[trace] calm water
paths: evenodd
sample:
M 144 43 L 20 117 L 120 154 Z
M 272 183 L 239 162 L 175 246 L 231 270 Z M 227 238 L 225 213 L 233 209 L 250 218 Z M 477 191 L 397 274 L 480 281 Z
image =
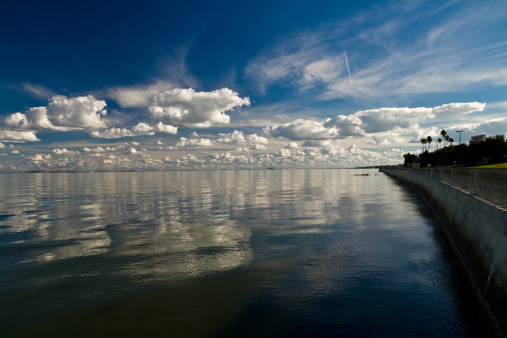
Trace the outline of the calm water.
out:
M 266 171 L 212 171 L 190 172 L 16 174 L 0 174 L 0 336 L 186 336 L 210 337 L 267 336 L 285 337 L 308 336 L 471 336 L 488 333 L 488 325 L 481 322 L 482 311 L 433 216 L 412 192 L 381 173 L 371 170 L 270 170 Z

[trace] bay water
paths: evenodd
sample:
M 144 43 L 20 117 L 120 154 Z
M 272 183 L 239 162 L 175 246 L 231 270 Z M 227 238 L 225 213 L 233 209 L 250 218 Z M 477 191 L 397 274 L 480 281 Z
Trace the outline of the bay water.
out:
M 0 175 L 0 337 L 54 337 L 149 336 L 172 337 L 274 337 L 483 336 L 492 333 L 485 311 L 453 250 L 433 214 L 414 192 L 374 169 L 357 170 L 337 169 L 301 169 L 297 170 L 251 170 L 71 173 L 16 173 Z

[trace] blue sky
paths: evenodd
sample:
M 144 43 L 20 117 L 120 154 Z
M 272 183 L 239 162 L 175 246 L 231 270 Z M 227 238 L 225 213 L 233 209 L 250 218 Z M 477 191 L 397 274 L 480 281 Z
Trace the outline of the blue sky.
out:
M 463 130 L 462 140 L 466 142 L 474 134 L 507 134 L 507 2 L 501 1 L 366 1 L 356 2 L 318 1 L 297 2 L 281 1 L 230 2 L 106 1 L 69 2 L 57 1 L 3 1 L 0 5 L 1 44 L 0 63 L 0 171 L 17 171 L 51 169 L 97 170 L 151 170 L 168 169 L 298 167 L 346 167 L 401 163 L 406 152 L 421 152 L 420 138 L 428 136 L 437 139 L 442 128 L 458 141 L 456 130 Z

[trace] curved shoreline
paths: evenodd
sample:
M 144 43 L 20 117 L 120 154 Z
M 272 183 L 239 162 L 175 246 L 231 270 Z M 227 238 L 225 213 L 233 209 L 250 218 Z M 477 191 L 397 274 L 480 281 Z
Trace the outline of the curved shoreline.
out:
M 502 328 L 505 328 L 507 321 L 507 261 L 507 211 L 479 197 L 433 178 L 432 175 L 422 175 L 414 170 L 420 171 L 425 169 L 418 169 L 410 170 L 404 169 L 382 168 L 380 171 L 410 187 L 417 192 L 433 211 L 439 220 L 450 241 L 463 261 L 478 289 Z

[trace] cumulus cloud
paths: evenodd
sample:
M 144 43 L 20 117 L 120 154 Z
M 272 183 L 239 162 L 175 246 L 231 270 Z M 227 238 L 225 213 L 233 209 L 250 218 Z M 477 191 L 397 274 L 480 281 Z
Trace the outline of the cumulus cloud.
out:
M 286 147 L 284 148 L 291 149 L 299 148 L 299 145 L 295 142 L 290 142 L 284 146 Z
M 343 115 L 339 115 L 336 117 L 331 119 L 327 119 L 324 125 L 327 128 L 334 128 L 339 130 L 340 135 L 344 137 L 353 136 L 363 136 L 364 132 L 361 127 L 363 121 L 356 115 L 351 115 L 347 116 Z
M 43 161 L 50 160 L 52 158 L 51 154 L 41 154 L 37 153 L 36 155 L 30 157 L 26 157 L 30 160 L 35 161 Z
M 24 113 L 15 112 L 4 119 L 4 125 L 9 128 L 18 129 L 39 129 L 62 130 L 62 131 L 76 129 L 96 129 L 105 128 L 106 124 L 102 118 L 107 112 L 104 108 L 107 104 L 102 100 L 98 100 L 91 95 L 72 98 L 70 98 L 61 95 L 52 97 L 47 107 L 35 107 L 31 108 Z
M 84 129 L 106 128 L 105 122 L 100 118 L 106 115 L 106 111 L 104 108 L 106 105 L 105 101 L 96 99 L 91 95 L 73 98 L 68 98 L 64 96 L 54 96 L 50 101 L 47 107 L 48 116 L 53 125 L 64 127 Z
M 117 149 L 114 147 L 105 147 L 105 148 L 98 146 L 100 147 L 92 148 L 85 147 L 83 150 L 83 151 L 88 152 L 98 152 L 114 151 Z
M 339 140 L 307 140 L 302 143 L 303 148 L 304 147 L 319 147 L 326 146 L 337 145 L 339 144 Z
M 283 157 L 290 157 L 291 155 L 291 153 L 289 149 L 283 148 L 278 151 L 277 155 Z
M 433 108 L 434 113 L 438 117 L 450 117 L 469 114 L 476 111 L 483 111 L 486 106 L 486 103 L 473 102 L 468 103 L 451 103 L 440 106 Z
M 313 140 L 337 138 L 339 134 L 338 130 L 332 127 L 328 128 L 325 127 L 323 122 L 320 122 L 313 120 L 298 119 L 292 122 L 279 125 L 264 127 L 264 132 L 276 138 L 281 137 L 291 140 Z
M 154 128 L 155 131 L 160 132 L 171 134 L 177 134 L 178 128 L 171 125 L 167 125 L 162 123 L 163 122 L 159 122 Z
M 181 137 L 179 142 L 175 146 L 179 148 L 192 147 L 205 147 L 212 146 L 213 142 L 209 139 L 205 138 L 200 138 L 196 139 L 192 138 L 193 139 L 188 139 L 184 137 Z
M 0 129 L 0 140 L 5 141 L 23 142 L 28 141 L 40 141 L 36 136 L 34 131 L 15 131 Z
M 8 116 L 4 119 L 4 125 L 9 128 L 18 129 L 46 129 L 57 130 L 59 129 L 66 130 L 66 128 L 59 128 L 53 125 L 49 120 L 47 114 L 47 107 L 32 107 L 24 113 L 17 112 L 12 114 Z
M 231 133 L 227 133 L 229 134 L 223 133 L 218 134 L 221 136 L 216 142 L 218 143 L 225 144 L 244 144 L 246 143 L 246 139 L 244 136 L 243 132 L 235 130 Z
M 109 129 L 102 132 L 96 131 L 90 133 L 90 137 L 91 136 L 95 138 L 101 138 L 110 139 L 134 136 L 131 130 L 124 128 L 118 128 L 114 127 Z
M 263 131 L 273 137 L 282 137 L 289 140 L 304 140 L 302 146 L 326 146 L 325 140 L 332 140 L 345 138 L 371 136 L 370 144 L 377 144 L 400 143 L 410 140 L 409 133 L 422 132 L 421 123 L 434 123 L 437 117 L 458 116 L 469 114 L 476 111 L 484 111 L 485 103 L 471 102 L 469 103 L 451 103 L 431 108 L 422 107 L 412 108 L 405 107 L 401 108 L 393 107 L 382 108 L 359 111 L 350 115 L 339 115 L 322 122 L 312 120 L 298 119 L 292 122 L 281 125 L 268 126 Z M 435 135 L 435 131 L 426 131 Z M 404 132 L 404 136 L 399 134 Z
M 203 128 L 208 127 L 214 124 L 228 124 L 231 118 L 225 112 L 244 105 L 250 105 L 249 97 L 241 98 L 237 93 L 227 88 L 225 88 L 211 92 L 196 92 L 193 88 L 183 89 L 178 88 L 163 92 L 155 96 L 152 104 L 149 108 L 151 115 L 155 118 L 176 126 Z
M 255 144 L 250 147 L 251 150 L 265 150 L 268 148 L 265 145 L 261 144 Z
M 155 128 L 152 127 L 146 123 L 140 122 L 130 130 L 125 128 L 118 128 L 114 127 L 109 129 L 102 132 L 96 131 L 90 133 L 90 136 L 97 138 L 113 139 L 115 138 L 132 137 L 146 135 L 154 135 L 156 128 L 158 131 L 158 126 Z
M 60 155 L 67 154 L 72 155 L 79 154 L 79 152 L 77 151 L 70 151 L 65 148 L 61 148 L 63 149 L 53 149 L 53 153 L 56 155 Z
M 154 135 L 154 128 L 145 123 L 140 122 L 135 126 L 132 129 L 132 133 L 136 135 Z
M 255 133 L 247 136 L 247 143 L 250 144 L 268 144 L 268 139 L 262 136 L 260 136 Z
M 250 135 L 245 136 L 242 131 L 235 130 L 231 133 L 220 133 L 220 138 L 216 140 L 216 143 L 223 144 L 248 144 L 250 145 L 255 144 L 268 144 L 268 139 L 264 137 L 258 135 L 254 133 Z
M 383 108 L 361 111 L 356 113 L 354 117 L 358 117 L 361 121 L 361 129 L 368 133 L 372 133 L 383 132 L 399 128 L 403 129 L 416 127 L 420 121 L 434 117 L 434 113 L 432 108 L 425 108 Z

